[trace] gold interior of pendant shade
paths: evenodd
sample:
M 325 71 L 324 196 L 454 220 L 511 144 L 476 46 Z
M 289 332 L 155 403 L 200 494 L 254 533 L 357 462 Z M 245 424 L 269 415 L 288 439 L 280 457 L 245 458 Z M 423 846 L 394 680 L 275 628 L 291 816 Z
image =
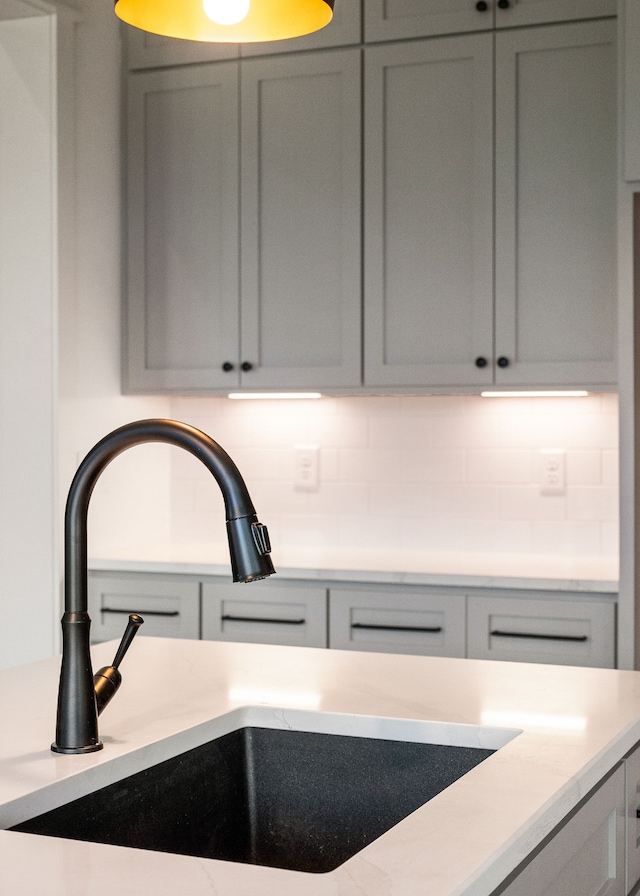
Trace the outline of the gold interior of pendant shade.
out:
M 148 32 L 177 38 L 200 41 L 235 43 L 280 40 L 307 34 L 320 29 L 331 21 L 333 13 L 333 0 L 252 0 L 248 14 L 240 23 L 233 25 L 220 25 L 213 22 L 206 16 L 201 0 L 115 0 L 115 11 L 119 18 L 131 25 Z

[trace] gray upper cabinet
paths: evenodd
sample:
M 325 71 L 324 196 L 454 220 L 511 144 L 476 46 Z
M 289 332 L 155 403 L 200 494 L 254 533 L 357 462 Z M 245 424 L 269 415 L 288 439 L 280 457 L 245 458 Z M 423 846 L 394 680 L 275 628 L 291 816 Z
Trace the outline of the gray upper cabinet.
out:
M 369 386 L 615 385 L 615 235 L 616 151 L 615 24 L 608 20 L 385 45 L 366 49 L 365 131 L 365 383 Z M 495 109 L 493 103 L 495 42 Z
M 223 371 L 223 364 L 232 364 L 236 371 L 239 354 L 238 267 L 239 239 L 238 198 L 238 62 L 144 72 L 130 76 L 128 100 L 128 210 L 127 343 L 124 389 L 143 392 L 224 388 L 237 373 Z
M 121 28 L 125 49 L 127 67 L 131 70 L 137 70 L 158 67 L 237 58 L 241 54 L 238 44 L 214 43 L 176 39 L 145 32 L 132 26 L 122 23 Z
M 213 61 L 241 56 L 268 55 L 295 52 L 312 49 L 352 45 L 360 42 L 361 30 L 360 0 L 337 0 L 333 19 L 326 27 L 309 35 L 283 41 L 245 44 L 241 45 L 175 39 L 147 33 L 127 25 L 122 26 L 126 49 L 127 66 L 130 70 Z
M 497 384 L 615 384 L 616 308 L 616 31 L 614 22 L 605 21 L 509 31 L 497 36 L 496 77 L 496 357 L 508 361 L 508 366 L 495 368 Z
M 492 226 L 493 202 L 493 38 L 489 33 L 366 48 L 365 58 L 365 383 L 372 386 L 482 384 L 491 382 L 491 366 L 476 367 L 472 361 L 479 356 L 491 357 L 492 335 L 493 255 Z
M 616 15 L 616 0 L 479 0 L 393 0 L 368 0 L 364 3 L 365 25 L 365 41 L 371 42 L 484 30 L 610 16 Z
M 360 52 L 352 49 L 296 56 L 248 60 L 242 67 L 241 255 L 242 279 L 241 315 L 242 357 L 254 366 L 243 378 L 243 386 L 262 388 L 328 388 L 361 384 L 360 156 Z
M 624 76 L 622 106 L 624 118 L 623 139 L 623 168 L 625 180 L 632 182 L 640 181 L 640 2 L 636 0 L 621 0 L 622 30 L 623 72 Z
M 133 74 L 129 78 L 128 188 L 129 228 L 127 387 L 129 391 L 212 391 L 238 388 L 285 388 L 347 386 L 360 384 L 360 52 L 352 50 L 245 61 L 240 80 L 236 61 Z

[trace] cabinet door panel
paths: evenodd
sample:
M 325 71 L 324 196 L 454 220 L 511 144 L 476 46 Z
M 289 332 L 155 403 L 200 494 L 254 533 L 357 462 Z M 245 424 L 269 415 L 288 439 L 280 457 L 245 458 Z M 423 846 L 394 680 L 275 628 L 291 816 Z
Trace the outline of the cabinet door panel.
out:
M 239 57 L 239 45 L 235 44 L 202 42 L 171 38 L 146 32 L 134 27 L 122 23 L 121 28 L 126 49 L 127 66 L 131 70 L 219 60 Z
M 474 35 L 402 45 L 368 48 L 365 53 L 365 185 L 365 384 L 371 386 L 397 385 L 484 384 L 491 381 L 491 364 L 481 368 L 474 365 L 476 357 L 492 358 L 492 36 Z
M 199 582 L 195 579 L 183 579 L 175 575 L 113 575 L 92 573 L 89 577 L 88 586 L 89 611 L 92 618 L 92 641 L 103 641 L 122 638 L 129 613 L 141 614 L 145 621 L 139 632 L 139 636 L 173 637 L 196 639 L 200 637 L 200 607 Z
M 269 583 L 254 583 L 247 589 L 233 585 L 204 581 L 202 588 L 202 635 L 203 639 L 316 647 L 327 647 L 327 593 L 325 588 L 299 584 L 273 585 Z
M 611 16 L 616 16 L 617 6 L 616 0 L 509 0 L 509 5 L 506 9 L 496 8 L 495 23 L 497 28 L 505 28 L 533 24 L 539 24 Z
M 238 160 L 237 63 L 226 63 L 131 75 L 129 80 L 128 239 L 128 388 L 138 391 L 217 388 L 234 385 L 222 368 L 224 361 L 238 362 Z
M 615 668 L 615 607 L 613 602 L 530 599 L 523 598 L 471 596 L 468 600 L 467 633 L 467 654 L 470 658 Z
M 442 656 L 465 656 L 465 596 L 409 593 L 401 589 L 380 591 L 330 588 L 330 648 Z
M 242 375 L 243 387 L 285 388 L 359 385 L 361 376 L 360 353 L 360 51 L 352 50 L 283 58 L 242 61 L 242 360 L 253 364 L 251 371 Z
M 361 37 L 361 19 L 360 0 L 339 0 L 335 3 L 333 19 L 327 26 L 311 34 L 280 41 L 260 43 L 247 43 L 240 46 L 240 53 L 242 57 L 277 54 L 310 50 L 320 48 L 346 46 L 360 43 Z
M 367 0 L 364 4 L 365 28 L 365 40 L 369 42 L 480 30 L 492 28 L 494 23 L 493 0 L 488 0 L 486 10 L 480 12 L 476 7 L 476 0 Z
M 496 369 L 496 382 L 507 384 L 546 385 L 615 384 L 616 270 L 616 123 L 615 24 L 606 21 L 500 33 L 496 40 L 496 355 L 508 358 L 509 366 Z

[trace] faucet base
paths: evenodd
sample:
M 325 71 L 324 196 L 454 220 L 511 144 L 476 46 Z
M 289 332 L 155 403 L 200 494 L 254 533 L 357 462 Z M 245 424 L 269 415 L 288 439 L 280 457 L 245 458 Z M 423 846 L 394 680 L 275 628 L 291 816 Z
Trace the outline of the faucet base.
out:
M 97 743 L 86 746 L 76 747 L 60 747 L 55 743 L 51 743 L 51 751 L 61 754 L 80 754 L 94 752 L 101 750 L 103 747 L 103 743 L 99 740 Z

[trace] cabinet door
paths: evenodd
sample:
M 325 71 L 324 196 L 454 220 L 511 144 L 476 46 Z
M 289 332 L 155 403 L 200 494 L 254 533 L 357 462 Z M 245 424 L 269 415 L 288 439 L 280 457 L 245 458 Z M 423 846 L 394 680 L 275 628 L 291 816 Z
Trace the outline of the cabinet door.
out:
M 196 639 L 200 637 L 199 625 L 200 603 L 199 580 L 173 575 L 89 573 L 88 594 L 89 610 L 92 621 L 91 635 L 94 642 L 122 638 L 129 613 L 137 613 L 143 616 L 144 622 L 139 631 L 139 636 L 173 637 Z
M 623 149 L 624 178 L 628 181 L 640 181 L 640 0 L 626 0 L 622 5 L 622 47 L 624 71 L 622 111 L 624 116 Z
M 499 891 L 501 896 L 587 896 L 625 896 L 624 857 L 624 771 L 621 765 L 552 838 L 506 889 Z
M 495 22 L 497 28 L 505 28 L 533 24 L 539 24 L 611 16 L 615 16 L 617 12 L 617 0 L 509 0 L 504 9 L 496 3 Z
M 260 43 L 246 43 L 241 45 L 240 52 L 242 57 L 277 54 L 303 51 L 320 48 L 344 46 L 359 44 L 361 39 L 361 19 L 360 0 L 337 0 L 334 7 L 334 13 L 332 21 L 325 27 L 311 34 L 285 40 Z
M 406 589 L 330 589 L 330 626 L 329 643 L 331 648 L 397 653 L 443 656 L 465 656 L 465 596 L 410 592 Z
M 239 352 L 238 283 L 238 62 L 226 62 L 129 75 L 128 128 L 128 337 L 126 387 L 131 391 L 156 391 L 214 389 L 238 385 L 237 373 L 223 372 L 225 362 L 237 364 Z
M 365 23 L 365 40 L 369 42 L 491 29 L 495 26 L 501 28 L 616 15 L 616 0 L 508 0 L 500 6 L 497 0 L 482 2 L 475 0 L 366 0 L 364 5 Z
M 607 21 L 509 31 L 497 35 L 496 62 L 496 354 L 496 382 L 501 384 L 540 385 L 615 384 L 616 277 L 616 97 L 615 24 Z
M 218 60 L 238 58 L 240 50 L 237 44 L 216 43 L 176 39 L 146 32 L 122 22 L 121 28 L 125 44 L 127 67 L 132 70 Z
M 325 588 L 299 583 L 288 582 L 277 586 L 270 583 L 256 582 L 246 588 L 210 580 L 202 583 L 202 639 L 316 647 L 327 647 L 327 593 Z
M 360 184 L 360 50 L 350 50 L 243 61 L 241 93 L 242 119 L 242 318 L 242 361 L 252 366 L 242 376 L 242 386 L 292 389 L 308 387 L 355 386 L 361 383 Z
M 369 386 L 400 386 L 474 384 L 491 383 L 493 275 L 492 56 L 493 36 L 485 34 L 366 48 L 365 57 L 365 383 Z
M 640 746 L 636 748 L 625 760 L 626 792 L 627 873 L 626 888 L 625 892 L 629 893 L 640 879 Z
M 483 4 L 478 4 L 476 0 L 366 0 L 364 7 L 365 40 L 369 42 L 491 29 L 494 23 L 494 10 L 495 0 L 488 0 Z
M 467 633 L 467 654 L 470 658 L 615 668 L 615 606 L 613 601 L 595 600 L 538 599 L 502 596 L 498 597 L 472 596 L 468 598 Z

